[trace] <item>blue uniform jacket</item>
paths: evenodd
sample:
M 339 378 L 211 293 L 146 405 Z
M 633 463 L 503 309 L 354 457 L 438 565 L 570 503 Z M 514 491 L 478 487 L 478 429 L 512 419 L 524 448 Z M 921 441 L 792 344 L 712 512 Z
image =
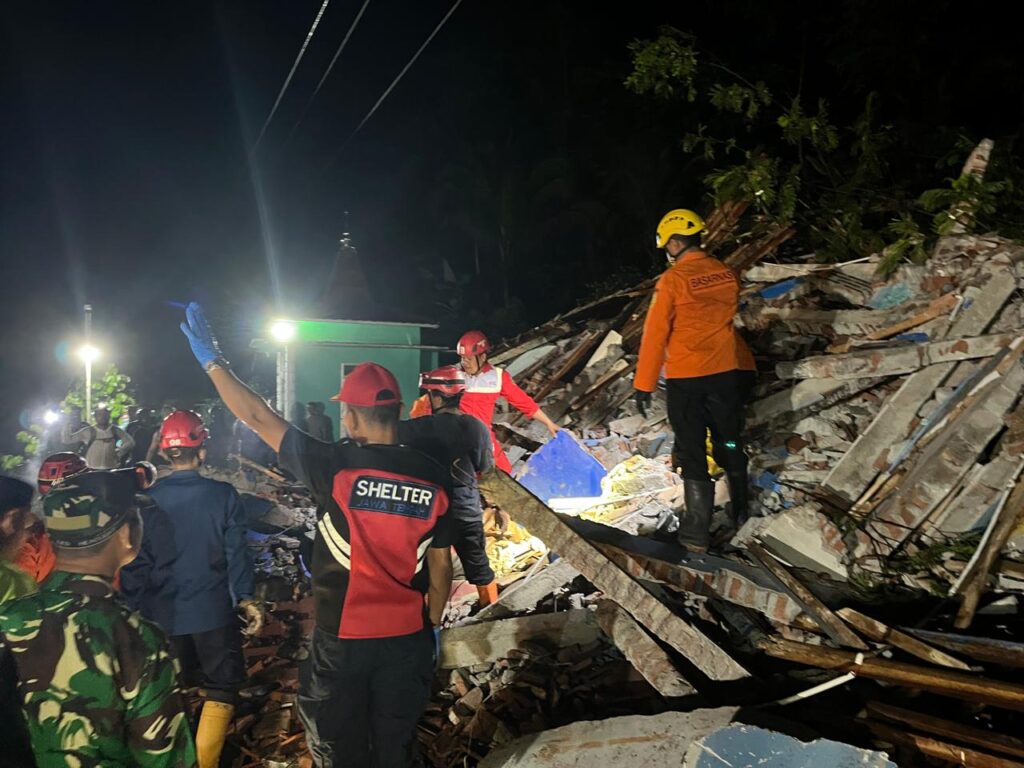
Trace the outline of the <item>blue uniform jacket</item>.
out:
M 178 471 L 155 484 L 148 492 L 155 504 L 143 509 L 144 534 L 139 558 L 121 571 L 121 590 L 128 603 L 145 617 L 156 622 L 170 635 L 194 634 L 214 630 L 239 621 L 235 609 L 236 601 L 253 596 L 254 572 L 252 558 L 246 544 L 246 519 L 241 499 L 232 485 L 202 477 L 197 471 Z

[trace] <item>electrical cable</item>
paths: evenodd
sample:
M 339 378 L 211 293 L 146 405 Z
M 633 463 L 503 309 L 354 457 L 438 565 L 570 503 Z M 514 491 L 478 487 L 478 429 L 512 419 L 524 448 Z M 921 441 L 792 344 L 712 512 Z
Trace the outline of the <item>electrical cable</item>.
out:
M 337 155 L 325 166 L 325 171 L 334 164 L 344 149 L 365 125 L 415 62 L 429 44 L 444 26 L 463 0 L 457 0 L 412 57 L 394 79 L 342 146 Z
M 279 105 L 306 50 L 328 5 L 331 0 L 324 0 L 303 43 L 290 71 L 287 76 L 267 117 L 253 146 L 250 154 L 254 154 L 261 142 L 269 125 L 273 118 Z
M 289 140 L 298 128 L 329 75 L 334 67 L 336 62 L 345 48 L 347 44 L 369 4 L 370 0 L 364 0 L 363 4 L 350 26 L 344 38 L 335 53 L 327 68 L 305 106 L 289 135 Z

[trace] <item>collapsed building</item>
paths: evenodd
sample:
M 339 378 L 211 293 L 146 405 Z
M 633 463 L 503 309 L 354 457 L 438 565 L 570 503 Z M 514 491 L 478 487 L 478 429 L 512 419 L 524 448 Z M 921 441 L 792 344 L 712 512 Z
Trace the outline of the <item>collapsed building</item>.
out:
M 741 324 L 758 360 L 759 384 L 749 409 L 747 440 L 755 514 L 731 540 L 710 555 L 687 553 L 666 536 L 684 494 L 671 465 L 672 437 L 661 392 L 646 417 L 634 409 L 632 376 L 653 280 L 588 303 L 500 346 L 490 360 L 507 368 L 597 469 L 600 489 L 582 497 L 567 475 L 565 493 L 527 483 L 547 440 L 547 430 L 510 412 L 496 416 L 496 429 L 524 485 L 499 472 L 482 479 L 487 511 L 488 551 L 503 588 L 498 602 L 479 610 L 474 590 L 456 587 L 442 637 L 436 693 L 419 726 L 425 753 L 433 766 L 593 766 L 640 760 L 657 765 L 1024 765 L 1024 741 L 1016 737 L 1015 713 L 1024 710 L 1020 601 L 1024 588 L 1024 365 L 1024 248 L 1002 237 L 956 231 L 939 239 L 928 262 L 880 275 L 879 255 L 836 266 L 816 263 L 812 256 L 782 264 L 765 262 L 793 232 L 779 227 L 736 238 L 743 206 L 724 206 L 709 219 L 709 245 L 742 276 Z M 262 501 L 256 535 L 264 597 L 273 604 L 273 621 L 245 651 L 250 663 L 249 709 L 234 727 L 239 765 L 294 766 L 303 748 L 295 711 L 296 671 L 312 621 L 301 552 L 316 519 L 308 496 L 268 469 L 252 469 L 242 488 Z M 983 173 L 991 143 L 983 143 L 969 161 L 964 173 Z

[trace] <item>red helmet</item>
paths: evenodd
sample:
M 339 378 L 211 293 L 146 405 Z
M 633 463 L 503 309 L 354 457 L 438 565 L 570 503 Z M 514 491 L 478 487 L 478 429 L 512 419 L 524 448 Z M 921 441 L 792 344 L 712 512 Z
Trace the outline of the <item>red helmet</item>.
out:
M 65 478 L 83 471 L 89 468 L 85 460 L 79 454 L 68 452 L 60 452 L 48 456 L 41 464 L 37 477 L 37 487 L 41 495 L 45 495 L 54 484 Z
M 457 346 L 457 352 L 460 357 L 472 357 L 486 353 L 490 348 L 490 344 L 486 336 L 480 330 L 473 330 L 465 333 L 459 340 Z
M 209 437 L 209 432 L 199 415 L 193 411 L 181 410 L 176 410 L 166 417 L 162 424 L 160 432 L 160 449 L 164 449 L 176 447 L 201 447 Z
M 463 371 L 453 366 L 445 366 L 434 370 L 420 374 L 419 383 L 419 388 L 431 392 L 435 392 L 444 396 L 449 397 L 463 393 L 466 388 L 465 375 Z

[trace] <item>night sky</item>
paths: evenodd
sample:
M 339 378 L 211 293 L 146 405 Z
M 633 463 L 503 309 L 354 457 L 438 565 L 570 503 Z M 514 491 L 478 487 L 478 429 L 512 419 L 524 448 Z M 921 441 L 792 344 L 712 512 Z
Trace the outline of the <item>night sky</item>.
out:
M 612 267 L 645 275 L 660 258 L 645 246 L 659 215 L 669 207 L 700 204 L 707 191 L 687 171 L 670 115 L 621 87 L 629 68 L 628 43 L 668 23 L 693 32 L 720 57 L 759 77 L 794 82 L 832 99 L 838 118 L 852 117 L 868 91 L 881 90 L 887 118 L 920 131 L 936 120 L 982 137 L 1019 131 L 1024 103 L 1020 47 L 1009 19 L 986 15 L 984 4 L 844 2 L 820 5 L 710 2 L 617 4 L 615 12 L 584 2 L 492 3 L 466 0 L 373 118 L 349 141 L 357 124 L 451 5 L 447 0 L 374 0 L 301 125 L 293 127 L 363 0 L 332 0 L 267 134 L 251 162 L 248 153 L 322 0 L 209 3 L 40 2 L 5 3 L 0 15 L 0 261 L 4 309 L 1 450 L 23 411 L 37 411 L 63 396 L 79 363 L 60 354 L 81 337 L 81 304 L 93 304 L 95 337 L 109 359 L 133 377 L 144 402 L 156 405 L 171 397 L 187 402 L 212 394 L 177 329 L 181 312 L 172 304 L 197 299 L 207 304 L 231 356 L 243 361 L 254 329 L 274 314 L 307 315 L 319 298 L 347 220 L 378 306 L 445 323 L 449 335 L 463 322 L 478 322 L 503 302 L 504 287 L 494 253 L 473 244 L 443 211 L 444 188 L 467 166 L 508 179 L 557 155 L 574 171 L 551 226 L 535 227 L 508 269 L 508 286 L 520 309 L 494 324 L 501 331 L 520 330 L 570 306 Z M 457 305 L 427 289 L 444 258 L 469 283 Z

